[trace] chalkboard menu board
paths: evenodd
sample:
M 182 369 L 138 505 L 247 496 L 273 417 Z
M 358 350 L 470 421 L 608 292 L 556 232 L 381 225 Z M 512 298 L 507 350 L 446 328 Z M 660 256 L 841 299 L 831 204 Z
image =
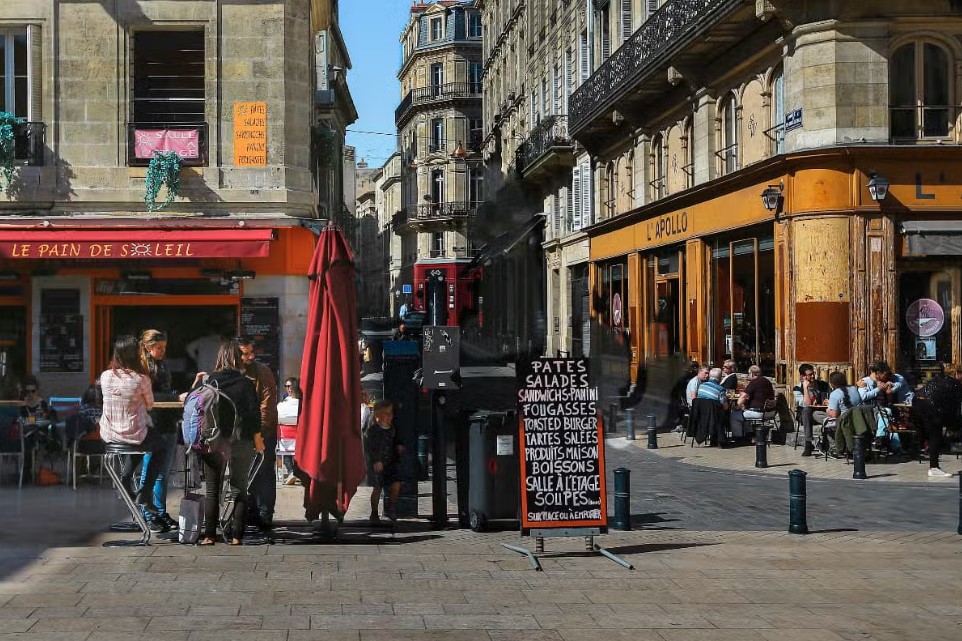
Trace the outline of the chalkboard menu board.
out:
M 278 298 L 242 298 L 240 313 L 240 334 L 253 340 L 257 360 L 269 366 L 273 372 L 276 379 L 280 380 L 280 322 Z
M 591 384 L 588 360 L 584 359 L 558 359 L 544 358 L 521 364 L 518 369 L 519 387 L 518 399 L 519 413 L 522 514 L 522 529 L 563 528 L 598 528 L 604 531 L 607 525 L 603 430 L 599 417 L 598 389 Z
M 84 317 L 80 313 L 80 291 L 75 289 L 42 289 L 40 299 L 39 370 L 43 373 L 70 372 L 82 372 L 84 368 Z

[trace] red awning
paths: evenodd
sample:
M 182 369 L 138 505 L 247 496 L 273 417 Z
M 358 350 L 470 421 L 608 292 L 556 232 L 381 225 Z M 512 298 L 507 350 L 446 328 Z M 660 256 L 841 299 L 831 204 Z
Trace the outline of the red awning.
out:
M 23 259 L 166 259 L 189 258 L 236 258 L 265 257 L 269 255 L 269 244 L 273 236 L 272 229 L 219 229 L 169 230 L 119 229 L 103 230 L 52 229 L 40 230 L 0 230 L 0 258 Z

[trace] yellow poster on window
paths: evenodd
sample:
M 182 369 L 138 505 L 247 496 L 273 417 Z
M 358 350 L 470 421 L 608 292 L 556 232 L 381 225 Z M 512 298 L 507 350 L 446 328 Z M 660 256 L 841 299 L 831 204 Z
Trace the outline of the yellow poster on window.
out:
M 267 110 L 265 102 L 235 102 L 234 107 L 234 166 L 267 166 Z

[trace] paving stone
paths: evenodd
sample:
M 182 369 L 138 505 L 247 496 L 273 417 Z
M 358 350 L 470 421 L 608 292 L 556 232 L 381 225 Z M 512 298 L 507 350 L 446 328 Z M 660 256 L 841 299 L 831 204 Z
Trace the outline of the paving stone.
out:
M 424 624 L 427 629 L 442 629 L 446 630 L 463 629 L 487 630 L 498 629 L 523 630 L 536 629 L 540 628 L 538 620 L 531 616 L 489 615 L 424 615 Z
M 152 617 L 147 627 L 147 631 L 162 630 L 186 630 L 190 631 L 205 630 L 243 630 L 258 629 L 262 627 L 262 616 L 189 616 L 183 617 Z
M 367 615 L 312 615 L 311 620 L 311 629 L 334 630 L 371 630 L 375 629 L 390 630 L 420 630 L 426 628 L 422 616 L 410 615 L 397 616 Z
M 41 619 L 36 620 L 36 624 L 30 630 L 35 633 L 57 631 L 87 631 L 102 630 L 117 631 L 140 632 L 144 631 L 150 619 L 143 617 L 118 616 L 113 618 L 79 617 L 60 617 Z
M 618 630 L 593 628 L 587 629 L 572 628 L 557 631 L 564 641 L 665 641 L 664 637 L 660 635 L 658 631 L 650 630 Z

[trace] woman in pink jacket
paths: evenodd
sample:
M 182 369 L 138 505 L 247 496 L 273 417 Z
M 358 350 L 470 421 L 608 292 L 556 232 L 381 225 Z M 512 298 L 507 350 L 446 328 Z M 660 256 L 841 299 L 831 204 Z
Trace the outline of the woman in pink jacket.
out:
M 154 403 L 151 378 L 144 369 L 140 356 L 140 344 L 134 336 L 120 336 L 115 343 L 110 368 L 101 374 L 100 380 L 103 397 L 103 412 L 100 423 L 101 438 L 106 443 L 136 445 L 141 451 L 151 453 L 141 488 L 134 491 L 132 484 L 134 472 L 142 456 L 125 456 L 120 475 L 125 489 L 133 497 L 134 502 L 150 514 L 155 516 L 157 509 L 152 502 L 152 490 L 160 470 L 161 454 L 165 446 L 163 439 L 149 427 L 148 413 Z

